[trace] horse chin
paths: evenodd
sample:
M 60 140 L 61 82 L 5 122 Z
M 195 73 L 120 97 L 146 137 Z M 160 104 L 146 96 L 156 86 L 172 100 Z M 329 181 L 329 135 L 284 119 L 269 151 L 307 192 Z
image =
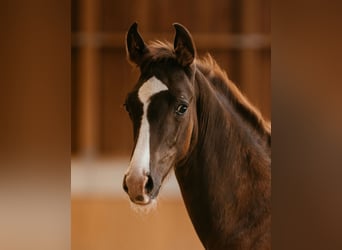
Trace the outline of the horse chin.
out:
M 161 185 L 159 185 L 159 187 L 154 190 L 150 195 L 144 195 L 144 201 L 140 202 L 133 202 L 132 200 L 130 201 L 131 207 L 134 211 L 140 214 L 147 214 L 156 209 L 157 205 L 157 199 Z
M 150 212 L 155 210 L 157 206 L 157 200 L 155 198 L 151 198 L 145 203 L 136 203 L 130 202 L 131 207 L 136 213 L 141 214 L 145 214 L 143 215 L 150 213 Z

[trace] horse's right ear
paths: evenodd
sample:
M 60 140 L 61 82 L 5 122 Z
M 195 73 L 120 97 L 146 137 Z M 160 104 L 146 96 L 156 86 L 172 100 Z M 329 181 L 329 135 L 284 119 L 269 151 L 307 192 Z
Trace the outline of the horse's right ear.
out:
M 147 51 L 147 48 L 142 38 L 138 32 L 137 29 L 138 23 L 134 22 L 129 29 L 126 38 L 126 49 L 129 60 L 139 66 L 140 66 L 141 63 L 144 56 Z
M 195 47 L 190 33 L 185 27 L 178 23 L 174 23 L 173 25 L 176 31 L 175 37 L 174 40 L 174 48 L 177 60 L 184 67 L 188 66 L 194 61 L 195 55 Z

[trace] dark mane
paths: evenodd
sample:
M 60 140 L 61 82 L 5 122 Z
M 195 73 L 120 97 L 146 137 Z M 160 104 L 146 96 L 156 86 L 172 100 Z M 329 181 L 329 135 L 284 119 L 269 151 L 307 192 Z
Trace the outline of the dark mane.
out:
M 265 120 L 259 110 L 250 103 L 248 99 L 244 96 L 234 83 L 229 79 L 225 71 L 221 69 L 214 59 L 208 54 L 204 57 L 196 60 L 195 62 L 198 70 L 200 70 L 215 87 L 225 94 L 239 113 L 243 116 L 245 120 L 251 124 L 261 135 L 267 136 L 270 145 L 271 137 L 271 124 Z
M 259 110 L 249 102 L 249 101 L 241 92 L 237 87 L 228 77 L 226 73 L 216 62 L 211 56 L 212 55 L 208 54 L 202 58 L 197 58 L 195 61 L 196 68 L 203 73 L 203 74 L 213 85 L 217 89 L 224 93 L 236 109 L 244 118 L 257 132 L 266 137 L 270 146 L 271 143 L 271 123 L 265 120 Z M 153 41 L 148 44 L 148 48 L 149 52 L 145 59 L 145 63 L 151 62 L 168 61 L 177 60 L 172 43 L 166 42 L 158 41 Z

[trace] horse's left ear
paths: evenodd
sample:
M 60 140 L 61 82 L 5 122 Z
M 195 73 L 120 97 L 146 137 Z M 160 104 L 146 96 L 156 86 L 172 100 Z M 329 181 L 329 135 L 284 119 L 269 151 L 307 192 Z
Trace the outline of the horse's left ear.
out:
M 126 49 L 129 60 L 139 66 L 140 66 L 141 63 L 144 56 L 147 52 L 148 50 L 142 38 L 138 32 L 137 29 L 138 25 L 135 21 L 129 29 L 129 30 L 126 37 Z
M 195 47 L 191 36 L 189 32 L 185 27 L 180 24 L 176 23 L 173 24 L 173 25 L 176 31 L 176 33 L 174 41 L 174 48 L 177 59 L 180 64 L 184 67 L 189 66 L 193 61 L 195 57 Z

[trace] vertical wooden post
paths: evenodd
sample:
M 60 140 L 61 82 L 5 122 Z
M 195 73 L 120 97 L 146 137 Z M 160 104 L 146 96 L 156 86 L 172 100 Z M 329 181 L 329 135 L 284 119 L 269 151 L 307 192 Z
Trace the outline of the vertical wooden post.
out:
M 99 69 L 100 61 L 98 48 L 96 46 L 93 35 L 97 32 L 99 24 L 99 5 L 100 1 L 94 0 L 84 0 L 79 2 L 80 4 L 80 31 L 86 35 L 86 41 L 80 48 L 79 64 L 78 72 L 79 88 L 78 97 L 80 110 L 78 120 L 79 128 L 78 132 L 80 155 L 89 157 L 97 154 L 99 150 L 99 83 L 100 85 Z
M 132 8 L 132 16 L 134 17 L 133 20 L 138 21 L 139 25 L 139 30 L 140 28 L 141 32 L 145 30 L 149 30 L 150 28 L 149 23 L 150 15 L 154 15 L 150 12 L 152 2 L 148 0 L 140 0 L 135 2 L 135 8 Z
M 257 54 L 255 50 L 251 49 L 244 49 L 241 53 L 241 80 L 243 90 L 247 95 L 251 101 L 255 104 L 260 107 L 258 96 L 258 84 L 259 84 L 258 80 L 260 79 L 258 73 L 257 68 L 255 67 L 258 61 Z M 242 34 L 248 34 L 255 33 L 257 29 L 257 17 L 255 12 L 255 8 L 257 4 L 257 1 L 253 1 L 243 0 L 241 6 L 242 16 L 241 28 Z
M 263 61 L 262 54 L 260 50 L 252 49 L 244 49 L 241 54 L 241 81 L 243 90 L 251 101 L 254 104 L 258 107 L 266 118 L 270 118 L 270 110 L 269 106 L 271 97 L 270 98 L 270 88 L 265 88 L 265 84 L 268 87 L 269 82 L 265 82 L 264 72 L 259 71 L 262 67 L 259 66 L 264 63 Z M 256 0 L 256 1 L 243 0 L 242 3 L 241 15 L 242 19 L 241 28 L 243 34 L 262 33 L 261 29 L 262 13 L 258 7 L 260 8 L 260 1 Z

